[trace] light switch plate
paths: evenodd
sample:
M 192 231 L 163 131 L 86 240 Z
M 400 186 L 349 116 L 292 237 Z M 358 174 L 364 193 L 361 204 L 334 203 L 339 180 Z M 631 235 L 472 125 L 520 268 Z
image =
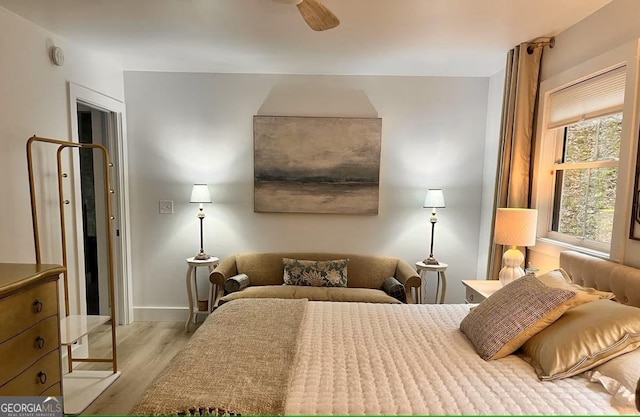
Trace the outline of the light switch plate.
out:
M 160 200 L 159 203 L 159 213 L 162 214 L 173 214 L 173 201 L 169 200 Z

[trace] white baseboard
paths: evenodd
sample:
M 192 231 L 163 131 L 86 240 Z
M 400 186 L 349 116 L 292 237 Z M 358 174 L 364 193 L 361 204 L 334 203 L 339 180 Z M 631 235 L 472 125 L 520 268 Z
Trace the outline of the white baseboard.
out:
M 186 321 L 188 317 L 188 307 L 135 307 L 134 305 L 133 312 L 134 312 L 133 321 Z

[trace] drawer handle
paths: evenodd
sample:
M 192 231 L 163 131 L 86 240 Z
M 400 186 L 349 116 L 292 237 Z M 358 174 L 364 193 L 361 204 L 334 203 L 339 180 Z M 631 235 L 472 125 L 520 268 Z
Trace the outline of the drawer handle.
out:
M 41 349 L 44 347 L 45 343 L 45 339 L 40 336 L 38 336 L 35 340 L 35 345 L 37 349 Z
M 40 371 L 37 375 L 38 378 L 40 383 L 43 384 L 45 384 L 47 380 L 47 377 L 46 372 L 42 371 Z
M 33 309 L 35 313 L 39 313 L 42 311 L 43 303 L 39 300 L 36 299 L 33 304 Z
M 469 298 L 470 302 L 471 300 L 472 302 L 474 297 L 473 294 L 470 294 Z

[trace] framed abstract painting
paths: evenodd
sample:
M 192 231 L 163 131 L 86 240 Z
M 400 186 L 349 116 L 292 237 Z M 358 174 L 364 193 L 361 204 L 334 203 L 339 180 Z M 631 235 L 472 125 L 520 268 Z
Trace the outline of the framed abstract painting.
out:
M 283 116 L 254 116 L 254 212 L 291 213 L 355 214 L 378 215 L 381 138 L 382 123 L 381 118 L 311 117 Z

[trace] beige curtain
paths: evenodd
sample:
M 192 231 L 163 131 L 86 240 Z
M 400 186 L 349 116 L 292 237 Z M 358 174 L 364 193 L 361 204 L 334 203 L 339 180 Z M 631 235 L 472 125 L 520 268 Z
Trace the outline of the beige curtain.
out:
M 515 207 L 528 208 L 530 203 L 530 176 L 535 137 L 534 130 L 538 98 L 539 78 L 543 47 L 546 41 L 537 40 L 531 43 L 524 43 L 517 46 L 509 52 L 507 58 L 500 140 L 491 238 L 492 248 L 489 252 L 488 272 L 487 277 L 496 280 L 501 267 L 503 247 L 493 243 L 493 227 L 495 220 L 495 208 L 506 207 Z

